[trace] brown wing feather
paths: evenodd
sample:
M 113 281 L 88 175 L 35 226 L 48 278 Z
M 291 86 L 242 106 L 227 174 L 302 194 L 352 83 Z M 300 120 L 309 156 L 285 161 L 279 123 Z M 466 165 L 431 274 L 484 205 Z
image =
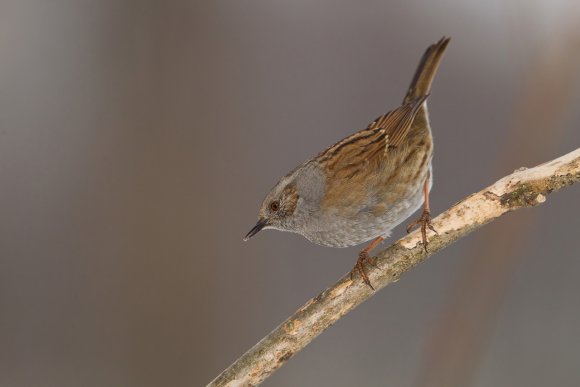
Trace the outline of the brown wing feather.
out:
M 379 117 L 370 124 L 367 128 L 356 133 L 342 140 L 329 148 L 316 157 L 317 160 L 326 164 L 329 170 L 339 172 L 341 168 L 347 167 L 351 168 L 362 164 L 372 162 L 375 157 L 384 154 L 389 146 L 399 146 L 403 141 L 410 128 L 414 118 L 422 104 L 428 96 L 423 96 Z
M 337 201 L 341 203 L 340 208 L 358 211 L 358 204 L 362 204 L 364 197 L 359 197 L 360 189 L 353 189 L 362 184 L 373 184 L 373 178 L 368 175 L 376 175 L 377 180 L 381 174 L 376 174 L 376 167 L 384 168 L 389 158 L 389 148 L 401 145 L 412 124 L 413 120 L 427 96 L 423 96 L 388 113 L 379 117 L 366 128 L 344 139 L 317 156 L 316 161 L 326 166 L 327 180 L 325 203 L 321 203 L 322 207 L 333 207 Z
M 380 128 L 384 129 L 386 134 L 389 137 L 388 146 L 399 146 L 404 140 L 419 109 L 423 103 L 428 97 L 428 95 L 424 95 L 376 119 L 374 122 L 369 125 L 368 129 L 375 129 Z

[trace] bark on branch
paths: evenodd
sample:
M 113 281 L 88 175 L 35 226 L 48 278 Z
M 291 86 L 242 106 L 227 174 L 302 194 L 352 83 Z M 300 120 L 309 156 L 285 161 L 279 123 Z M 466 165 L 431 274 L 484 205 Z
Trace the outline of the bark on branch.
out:
M 510 211 L 543 203 L 548 194 L 580 181 L 580 148 L 554 160 L 530 169 L 521 169 L 459 202 L 433 220 L 434 226 L 439 235 L 429 234 L 429 252 L 426 254 L 420 243 L 421 237 L 419 232 L 413 232 L 377 254 L 377 268 L 368 267 L 369 277 L 377 290 L 399 280 L 401 275 L 428 257 L 476 229 Z M 258 385 L 316 337 L 335 322 L 374 294 L 356 275 L 352 282 L 347 274 L 332 286 L 308 302 L 238 359 L 207 386 L 249 386 Z

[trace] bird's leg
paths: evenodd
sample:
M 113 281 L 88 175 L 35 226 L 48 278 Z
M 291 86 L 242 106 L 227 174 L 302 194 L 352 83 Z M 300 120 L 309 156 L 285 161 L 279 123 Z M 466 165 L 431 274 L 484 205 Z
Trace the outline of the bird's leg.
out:
M 368 246 L 359 253 L 358 257 L 357 262 L 351 271 L 350 276 L 352 280 L 355 269 L 359 273 L 365 284 L 369 286 L 373 290 L 375 290 L 370 281 L 367 275 L 364 270 L 364 263 L 367 262 L 372 265 L 376 267 L 375 258 L 371 258 L 368 253 L 373 249 L 380 243 L 385 239 L 381 235 L 372 241 Z
M 426 253 L 427 251 L 427 247 L 428 243 L 427 238 L 427 228 L 428 228 L 437 234 L 437 232 L 434 228 L 431 221 L 430 211 L 429 204 L 429 184 L 430 174 L 428 174 L 424 184 L 424 208 L 421 217 L 411 223 L 407 227 L 407 234 L 417 225 L 421 225 L 422 242 Z

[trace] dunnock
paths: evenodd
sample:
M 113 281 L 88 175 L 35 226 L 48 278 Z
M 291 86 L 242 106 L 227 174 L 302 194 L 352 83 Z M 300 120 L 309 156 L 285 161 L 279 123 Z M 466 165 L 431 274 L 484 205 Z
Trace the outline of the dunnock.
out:
M 356 270 L 367 285 L 373 288 L 363 267 L 365 262 L 373 263 L 368 253 L 385 238 L 389 236 L 391 230 L 403 221 L 424 204 L 422 216 L 407 227 L 408 233 L 416 224 L 421 226 L 423 247 L 427 249 L 427 227 L 434 231 L 431 223 L 428 196 L 432 183 L 431 173 L 432 167 L 433 144 L 426 103 L 432 82 L 449 41 L 445 36 L 438 42 L 430 46 L 424 54 L 401 106 L 379 117 L 366 128 L 342 140 L 296 168 L 281 179 L 266 196 L 259 211 L 259 220 L 243 240 L 247 240 L 263 229 L 274 229 L 298 233 L 317 244 L 334 247 L 348 247 L 372 240 L 370 244 L 359 253 L 358 260 L 351 272 L 351 276 Z

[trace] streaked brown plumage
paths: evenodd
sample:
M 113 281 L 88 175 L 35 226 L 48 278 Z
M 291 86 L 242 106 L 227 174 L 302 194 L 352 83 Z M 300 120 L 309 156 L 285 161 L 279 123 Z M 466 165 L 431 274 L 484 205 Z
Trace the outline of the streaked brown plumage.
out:
M 281 179 L 265 198 L 260 209 L 258 223 L 246 236 L 246 241 L 262 229 L 270 228 L 299 233 L 315 243 L 335 247 L 346 247 L 372 240 L 371 244 L 361 252 L 352 273 L 358 271 L 366 284 L 372 287 L 362 265 L 369 259 L 368 252 L 387 236 L 393 228 L 407 218 L 424 203 L 423 215 L 409 227 L 420 223 L 425 250 L 427 246 L 426 229 L 431 228 L 428 195 L 431 185 L 431 161 L 433 153 L 433 144 L 426 103 L 433 79 L 449 41 L 446 37 L 430 46 L 424 54 L 401 106 L 379 117 L 366 128 L 340 141 L 298 167 Z

